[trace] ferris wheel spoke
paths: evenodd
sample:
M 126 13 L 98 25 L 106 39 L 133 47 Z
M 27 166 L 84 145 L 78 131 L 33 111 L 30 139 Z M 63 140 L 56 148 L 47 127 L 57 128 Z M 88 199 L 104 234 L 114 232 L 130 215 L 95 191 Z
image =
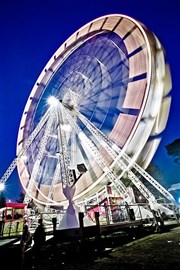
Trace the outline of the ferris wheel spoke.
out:
M 89 130 L 96 138 L 99 142 L 101 142 L 102 147 L 104 147 L 109 155 L 110 155 L 113 161 L 118 158 L 118 154 L 113 149 L 113 145 L 111 141 L 95 126 L 82 115 L 78 112 L 76 110 L 76 112 L 78 116 L 83 122 Z M 131 165 L 132 164 L 125 165 L 125 164 L 121 159 L 117 159 L 117 164 L 122 171 L 116 178 L 120 180 L 125 173 L 127 171 L 130 179 L 137 188 L 139 189 L 146 199 L 147 199 L 154 202 L 156 201 L 153 194 L 149 191 L 146 187 L 133 173 L 130 169 Z
M 34 182 L 38 180 L 38 175 L 40 171 L 40 166 L 45 150 L 48 139 L 50 132 L 51 128 L 54 118 L 54 112 L 52 111 L 49 112 L 49 117 L 47 123 L 44 134 L 43 135 L 42 139 L 40 143 L 39 151 L 34 165 L 30 179 L 30 180 L 27 187 L 27 191 L 30 192 L 32 191 L 34 184 Z
M 73 185 L 75 181 L 74 176 L 71 169 L 70 159 L 70 155 L 71 153 L 68 149 L 68 148 L 65 131 L 60 127 L 63 126 L 66 122 L 61 106 L 57 106 L 56 111 L 58 121 L 59 125 L 58 132 L 58 137 L 59 151 L 60 149 L 59 156 L 59 160 L 61 168 L 61 173 L 63 189 L 64 188 L 68 187 L 66 186 L 71 186 Z M 61 104 L 60 102 L 59 104 Z M 74 145 L 73 147 L 75 147 Z
M 131 160 L 131 159 L 125 152 L 121 154 L 121 152 L 120 148 L 116 146 L 115 149 L 119 149 L 117 153 L 114 149 L 113 144 L 102 132 L 79 112 L 75 111 L 77 115 L 86 126 L 89 130 L 97 139 L 97 140 L 102 142 L 102 146 L 106 148 L 107 152 L 109 153 L 113 160 L 117 160 L 116 164 L 122 169 L 122 173 L 117 177 L 120 178 L 125 174 L 123 173 L 128 172 L 128 175 L 130 179 L 133 183 L 144 196 L 148 201 L 153 202 L 155 203 L 156 201 L 154 196 L 147 188 L 138 178 L 131 170 L 131 167 L 134 167 L 139 174 L 149 182 L 164 196 L 170 201 L 174 201 L 174 199 L 172 195 L 151 176 L 139 166 L 136 162 Z M 118 157 L 118 154 L 122 155 L 120 156 L 122 157 Z
M 56 167 L 53 177 L 53 179 L 50 186 L 47 198 L 45 199 L 48 199 L 49 201 L 49 199 L 53 201 L 53 196 L 56 184 L 57 184 L 60 176 L 60 164 L 58 161 Z
M 87 151 L 88 149 L 89 152 L 96 161 L 102 170 L 109 179 L 115 186 L 117 190 L 120 194 L 126 201 L 130 202 L 131 200 L 129 196 L 123 183 L 120 181 L 117 182 L 117 178 L 114 174 L 113 170 L 110 169 L 107 165 L 104 158 L 100 153 L 98 149 L 95 145 L 93 141 L 90 140 L 81 129 L 68 113 L 62 105 L 60 103 L 61 107 L 61 108 L 69 122 L 76 132 L 79 137 L 80 137 L 81 143 L 85 151 Z

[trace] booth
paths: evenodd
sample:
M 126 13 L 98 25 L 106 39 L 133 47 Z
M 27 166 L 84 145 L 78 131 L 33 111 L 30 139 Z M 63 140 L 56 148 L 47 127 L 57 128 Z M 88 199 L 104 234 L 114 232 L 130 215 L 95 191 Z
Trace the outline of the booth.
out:
M 2 237 L 13 236 L 17 236 L 21 234 L 23 230 L 24 221 L 24 217 L 25 209 L 26 204 L 22 203 L 6 203 L 2 210 L 1 216 L 0 227 L 0 236 Z

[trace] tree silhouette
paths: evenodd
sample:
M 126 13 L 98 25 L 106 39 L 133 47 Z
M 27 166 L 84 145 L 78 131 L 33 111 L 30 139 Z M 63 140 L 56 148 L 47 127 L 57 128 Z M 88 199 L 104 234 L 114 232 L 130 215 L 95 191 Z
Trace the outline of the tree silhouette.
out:
M 19 197 L 20 198 L 16 200 L 16 202 L 21 203 L 23 203 L 25 195 L 23 192 L 20 192 Z
M 155 164 L 151 162 L 148 167 L 147 170 L 148 173 L 158 182 L 163 186 L 166 188 L 169 186 L 168 180 L 165 178 L 164 174 L 159 167 Z M 154 188 L 150 185 L 152 184 L 147 184 L 148 189 L 152 191 Z M 154 192 L 157 193 L 157 191 L 155 188 Z
M 0 195 L 0 207 L 1 207 L 5 206 L 6 200 L 6 198 L 3 192 L 1 190 Z
M 175 140 L 169 144 L 165 146 L 167 152 L 169 156 L 172 156 L 174 160 L 174 162 L 178 164 L 179 166 L 180 164 L 180 138 L 179 138 Z

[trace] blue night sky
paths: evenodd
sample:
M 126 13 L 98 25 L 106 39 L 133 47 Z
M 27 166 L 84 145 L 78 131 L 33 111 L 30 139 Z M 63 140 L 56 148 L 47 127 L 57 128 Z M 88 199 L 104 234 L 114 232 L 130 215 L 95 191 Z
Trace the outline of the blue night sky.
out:
M 180 137 L 180 123 L 179 119 L 180 111 L 180 39 L 179 28 L 180 0 L 90 0 L 86 1 L 78 0 L 48 0 L 44 1 L 40 0 L 1 0 L 0 5 L 0 95 L 0 175 L 2 176 L 14 158 L 16 151 L 16 143 L 19 126 L 21 118 L 26 102 L 37 79 L 42 70 L 53 54 L 64 41 L 77 30 L 85 24 L 98 17 L 105 15 L 116 13 L 128 15 L 138 20 L 146 25 L 157 36 L 164 47 L 166 52 L 166 57 L 171 69 L 172 79 L 172 101 L 170 113 L 167 126 L 164 132 L 162 141 L 152 161 L 158 166 L 165 176 L 169 184 L 167 188 L 174 183 L 180 182 L 180 166 L 174 163 L 172 158 L 167 156 L 165 146 Z M 21 185 L 15 171 L 8 180 L 5 196 L 15 201 L 18 197 L 21 190 Z

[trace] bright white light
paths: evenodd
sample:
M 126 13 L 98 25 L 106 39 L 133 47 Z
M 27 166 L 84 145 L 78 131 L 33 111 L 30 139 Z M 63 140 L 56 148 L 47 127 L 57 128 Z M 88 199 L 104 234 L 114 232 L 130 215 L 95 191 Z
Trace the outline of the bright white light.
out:
M 102 141 L 101 144 L 103 147 L 106 147 L 107 143 L 106 145 L 106 142 Z
M 0 182 L 0 191 L 3 191 L 5 189 L 5 185 L 4 182 Z
M 83 140 L 87 138 L 86 137 L 84 133 L 82 132 L 81 131 L 78 135 L 78 137 L 81 139 L 79 140 Z
M 112 147 L 116 152 L 119 152 L 120 151 L 119 147 L 115 144 L 113 144 Z
M 67 124 L 63 124 L 65 125 L 61 125 L 61 128 L 66 131 L 69 132 L 71 131 L 71 125 Z
M 180 203 L 180 198 L 178 198 L 178 203 Z
M 24 162 L 27 162 L 28 158 L 27 155 L 22 155 L 21 158 Z
M 47 100 L 47 103 L 51 106 L 57 106 L 59 104 L 59 100 L 55 97 L 53 96 L 49 96 Z
M 106 168 L 103 168 L 103 170 L 106 174 L 109 170 L 108 167 L 104 167 Z

